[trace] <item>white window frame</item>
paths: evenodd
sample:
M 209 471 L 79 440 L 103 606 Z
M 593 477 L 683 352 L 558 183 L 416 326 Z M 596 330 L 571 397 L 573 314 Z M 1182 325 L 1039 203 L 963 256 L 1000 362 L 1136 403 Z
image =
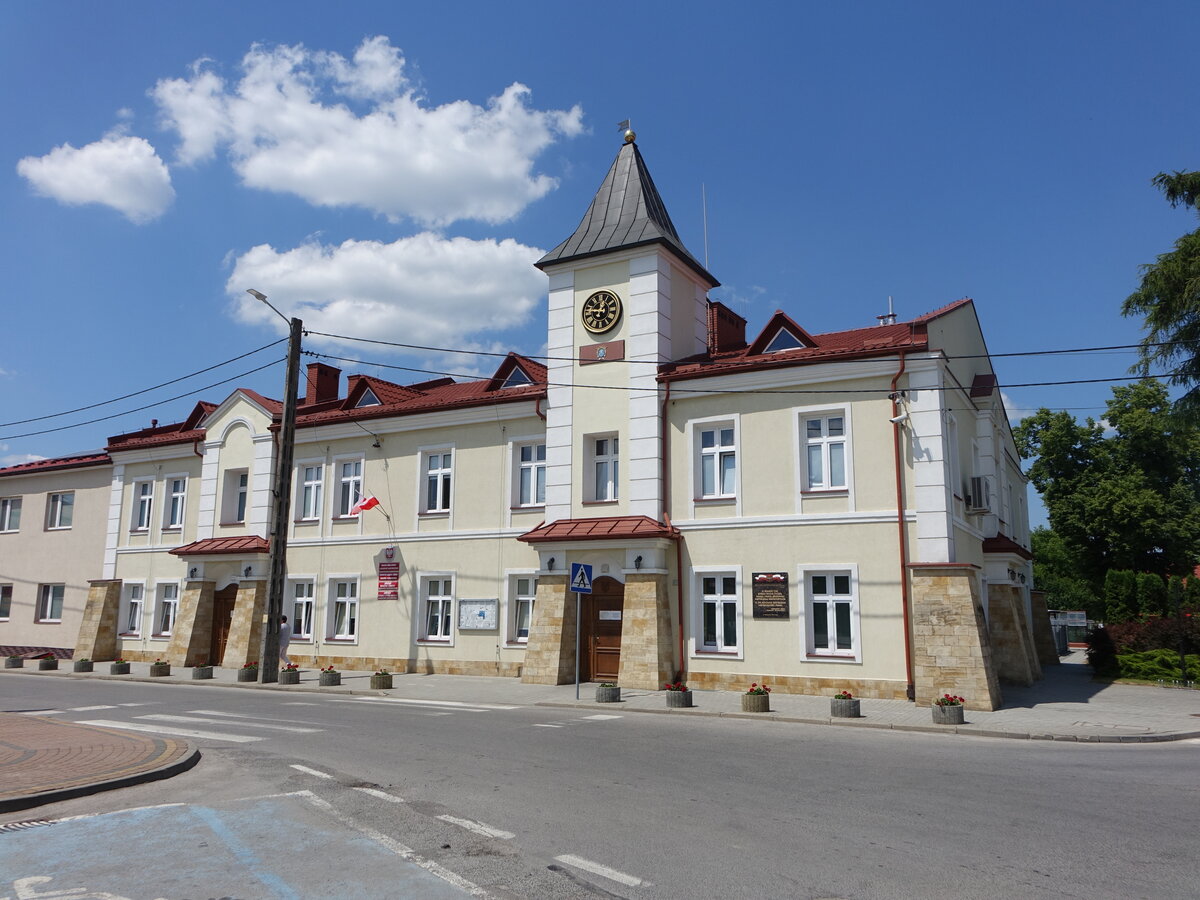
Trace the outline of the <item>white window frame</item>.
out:
M 341 457 L 334 459 L 334 471 L 337 481 L 337 490 L 335 518 L 346 519 L 357 519 L 359 514 L 349 512 L 364 497 L 363 488 L 365 457 L 361 456 Z M 352 467 L 350 473 L 346 472 L 346 466 Z
M 154 483 L 153 479 L 137 479 L 132 482 L 133 500 L 131 519 L 131 531 L 138 533 L 146 533 L 150 531 L 153 519 Z
M 547 462 L 547 445 L 544 438 L 519 440 L 512 443 L 513 475 L 513 490 L 512 507 L 517 508 L 540 508 L 545 506 L 545 497 Z M 527 451 L 530 459 L 523 459 Z
M 849 433 L 849 417 L 847 408 L 833 409 L 801 413 L 799 419 L 799 433 L 802 449 L 800 456 L 802 475 L 801 488 L 806 493 L 836 493 L 849 491 L 851 476 L 851 445 Z M 831 483 L 832 460 L 831 447 L 837 445 L 841 446 L 843 482 L 839 484 Z M 810 467 L 810 450 L 814 447 L 820 448 L 822 479 L 818 484 L 813 485 Z M 822 422 L 822 436 L 814 438 L 808 435 L 808 424 L 813 421 Z M 829 421 L 841 419 L 841 435 L 828 434 Z
M 62 491 L 60 492 L 52 492 L 47 495 L 47 530 L 69 530 L 72 526 L 75 491 Z
M 178 615 L 181 593 L 180 583 L 175 581 L 157 583 L 155 587 L 155 607 L 153 616 L 151 636 L 155 638 L 166 638 L 171 636 Z M 169 627 L 165 629 L 161 628 L 164 612 L 170 609 Z
M 585 436 L 584 457 L 584 469 L 586 476 L 584 480 L 585 502 L 601 503 L 606 502 L 617 502 L 620 498 L 620 434 L 616 432 L 590 434 Z M 602 486 L 599 468 L 603 463 L 606 467 Z M 598 446 L 600 441 L 606 441 L 603 453 Z
M 296 508 L 296 520 L 300 522 L 312 522 L 319 521 L 322 514 L 324 472 L 324 462 L 320 460 L 308 460 L 299 462 L 296 467 L 296 483 L 297 487 Z M 310 478 L 310 473 L 315 471 L 316 479 Z
M 361 627 L 360 576 L 356 574 L 332 576 L 328 579 L 327 603 L 326 642 L 357 643 Z M 346 603 L 348 611 L 345 622 L 350 628 L 339 633 L 337 629 L 338 606 Z M 344 596 L 339 596 L 339 590 L 344 585 L 346 589 Z
M 292 641 L 310 643 L 314 640 L 313 630 L 316 619 L 316 594 L 315 589 L 316 579 L 312 577 L 296 576 L 289 578 L 285 610 L 292 625 Z M 307 607 L 307 615 L 298 614 L 297 609 L 302 605 Z M 300 627 L 307 621 L 307 630 Z M 297 592 L 303 587 L 303 595 Z
M 49 583 L 45 584 L 39 584 L 35 623 L 61 623 L 63 610 L 65 603 L 65 584 Z M 58 616 L 52 615 L 56 589 L 57 590 Z
M 806 662 L 862 662 L 862 640 L 860 628 L 860 586 L 858 565 L 853 563 L 801 566 L 798 570 L 798 581 L 801 597 L 800 638 Z M 810 578 L 823 575 L 830 579 L 839 576 L 848 576 L 850 593 L 846 595 L 828 592 L 819 596 L 826 597 L 836 597 L 845 596 L 849 609 L 851 648 L 845 649 L 815 647 L 813 604 L 814 600 Z M 836 645 L 836 610 L 829 610 L 829 636 Z
M 11 610 L 13 590 L 14 585 L 10 583 L 0 584 L 0 621 L 9 621 L 11 614 Z
M 745 627 L 743 600 L 744 589 L 741 565 L 728 566 L 705 566 L 693 568 L 691 581 L 692 593 L 692 615 L 691 656 L 709 658 L 714 657 L 744 659 Z M 704 641 L 704 609 L 706 601 L 704 578 L 715 578 L 719 580 L 726 577 L 733 577 L 735 584 L 735 591 L 733 595 L 734 614 L 738 632 L 736 643 L 727 646 L 723 645 L 724 633 L 724 621 L 723 610 L 719 610 L 716 618 L 717 632 L 717 642 L 714 649 L 709 649 Z M 711 596 L 731 596 L 722 592 Z
M 248 468 L 237 468 L 224 471 L 221 501 L 221 525 L 236 525 L 245 523 L 250 504 L 250 472 Z M 243 476 L 247 482 L 244 486 L 240 483 Z M 239 518 L 239 506 L 241 506 L 241 518 Z
M 455 646 L 456 575 L 452 572 L 421 572 L 418 579 L 418 613 L 416 617 L 417 639 L 419 643 L 443 646 Z M 431 595 L 440 600 L 439 617 L 439 629 L 444 624 L 447 630 L 446 634 L 430 635 L 428 627 Z M 445 591 L 445 584 L 449 584 L 450 593 L 430 594 L 430 586 L 436 582 L 441 590 Z
M 419 454 L 420 467 L 419 476 L 419 511 L 421 515 L 449 515 L 453 508 L 454 490 L 456 479 L 454 474 L 455 462 L 455 449 L 451 444 L 442 446 L 421 448 Z M 429 491 L 431 484 L 436 484 L 435 506 L 430 504 Z M 429 467 L 436 460 L 437 468 Z M 449 460 L 448 466 L 446 460 L 447 456 Z
M 142 628 L 145 609 L 145 582 L 126 582 L 122 589 L 122 597 L 119 612 L 118 629 L 118 635 L 128 637 L 140 637 L 142 633 Z M 128 626 L 132 621 L 137 628 L 131 630 Z M 137 612 L 133 615 L 135 607 Z
M 739 463 L 740 429 L 740 418 L 725 416 L 694 420 L 690 423 L 693 448 L 692 460 L 693 470 L 693 498 L 698 501 L 724 501 L 737 500 L 740 495 L 740 481 L 741 467 Z M 721 471 L 721 461 L 730 455 L 733 461 L 732 491 L 725 491 Z M 704 471 L 706 459 L 712 461 L 714 482 L 712 491 L 705 492 Z M 704 447 L 704 440 L 707 433 L 713 434 L 714 443 L 712 447 Z M 722 443 L 724 431 L 731 432 L 732 443 L 727 445 Z
M 165 493 L 163 530 L 182 531 L 186 517 L 188 478 L 186 474 L 171 474 L 164 477 L 164 491 Z M 177 483 L 182 485 L 181 490 L 176 490 Z
M 19 533 L 22 504 L 22 496 L 0 498 L 0 533 Z
M 536 602 L 537 580 L 537 570 L 511 570 L 506 573 L 508 594 L 507 611 L 507 644 L 525 646 L 528 642 L 528 631 L 533 625 L 533 612 Z M 522 612 L 528 606 L 528 623 L 524 637 L 519 634 Z M 527 582 L 528 591 L 523 593 L 520 589 L 522 581 Z

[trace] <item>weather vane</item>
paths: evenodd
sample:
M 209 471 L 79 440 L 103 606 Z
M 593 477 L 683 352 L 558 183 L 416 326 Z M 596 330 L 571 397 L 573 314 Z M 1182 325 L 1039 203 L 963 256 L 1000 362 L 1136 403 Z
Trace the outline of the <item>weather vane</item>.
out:
M 633 143 L 636 139 L 636 135 L 630 126 L 630 120 L 626 119 L 619 123 L 618 124 L 618 129 L 624 132 L 624 139 L 626 143 Z

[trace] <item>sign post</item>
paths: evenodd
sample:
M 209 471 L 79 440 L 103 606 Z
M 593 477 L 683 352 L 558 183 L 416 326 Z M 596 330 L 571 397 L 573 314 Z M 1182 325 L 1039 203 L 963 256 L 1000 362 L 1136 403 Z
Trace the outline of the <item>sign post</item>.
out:
M 580 700 L 580 649 L 581 621 L 581 595 L 592 593 L 592 568 L 591 564 L 571 563 L 570 589 L 576 596 L 576 633 L 575 674 L 576 700 Z

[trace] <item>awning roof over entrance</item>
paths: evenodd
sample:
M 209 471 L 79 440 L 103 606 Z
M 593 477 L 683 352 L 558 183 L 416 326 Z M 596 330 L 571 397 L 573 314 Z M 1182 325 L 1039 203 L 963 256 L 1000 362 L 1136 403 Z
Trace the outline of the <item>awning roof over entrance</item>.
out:
M 666 525 L 646 516 L 625 516 L 570 519 L 561 519 L 549 524 L 542 524 L 517 539 L 529 543 L 589 540 L 620 540 L 654 538 L 677 538 L 680 533 L 674 526 Z
M 236 554 L 241 555 L 269 552 L 269 541 L 265 538 L 253 535 L 244 536 L 202 539 L 169 551 L 171 554 L 183 557 L 188 556 L 221 554 L 226 555 Z

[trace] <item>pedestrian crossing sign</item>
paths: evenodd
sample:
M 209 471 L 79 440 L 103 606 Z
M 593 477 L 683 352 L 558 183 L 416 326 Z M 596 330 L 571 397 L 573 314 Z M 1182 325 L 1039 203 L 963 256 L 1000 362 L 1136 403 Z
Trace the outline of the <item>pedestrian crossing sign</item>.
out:
M 570 590 L 575 593 L 590 594 L 592 591 L 592 568 L 591 564 L 571 563 L 571 579 Z

